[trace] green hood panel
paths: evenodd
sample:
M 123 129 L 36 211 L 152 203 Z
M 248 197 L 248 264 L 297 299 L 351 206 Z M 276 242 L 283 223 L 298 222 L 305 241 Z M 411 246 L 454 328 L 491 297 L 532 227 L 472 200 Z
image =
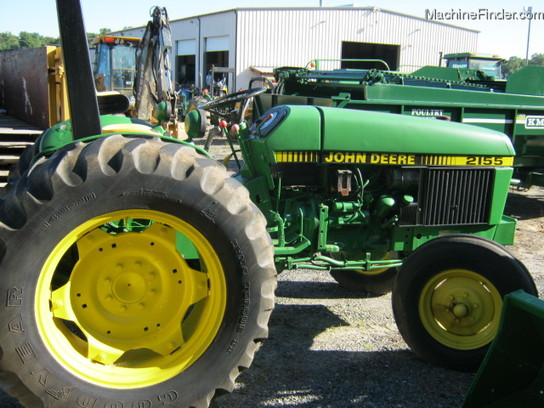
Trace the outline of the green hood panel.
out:
M 356 110 L 320 107 L 315 107 L 323 113 L 323 143 L 322 150 L 329 151 L 353 151 L 439 154 L 460 155 L 486 155 L 511 156 L 515 154 L 514 150 L 509 138 L 502 133 L 474 126 L 441 120 L 418 118 L 402 115 Z
M 264 123 L 258 126 L 258 131 L 261 137 L 266 136 L 266 146 L 272 150 L 288 150 L 311 151 L 321 150 L 321 140 L 322 118 L 321 112 L 313 106 L 297 105 L 293 106 L 282 105 L 269 112 L 280 112 L 276 119 L 272 119 L 270 127 L 275 127 L 268 135 L 267 124 L 267 118 L 272 115 L 265 115 Z
M 327 107 L 291 105 L 280 105 L 273 109 L 267 118 L 279 112 L 275 119 L 263 119 L 261 124 L 257 125 L 257 132 L 271 151 L 324 151 L 408 153 L 412 154 L 449 155 L 513 156 L 515 153 L 510 139 L 502 133 L 475 126 L 453 122 L 412 117 L 404 115 Z

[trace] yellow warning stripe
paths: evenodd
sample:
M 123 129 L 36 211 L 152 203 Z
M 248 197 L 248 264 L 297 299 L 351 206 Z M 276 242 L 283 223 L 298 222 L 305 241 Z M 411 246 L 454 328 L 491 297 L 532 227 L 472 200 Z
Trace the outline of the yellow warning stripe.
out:
M 329 163 L 334 164 L 338 163 L 392 165 L 413 166 L 423 165 L 428 166 L 494 166 L 492 167 L 512 166 L 514 161 L 514 156 L 455 155 L 432 155 L 403 153 L 339 152 L 297 151 L 276 151 L 275 156 L 277 163 Z
M 514 156 L 454 156 L 432 155 L 421 155 L 421 164 L 427 165 L 446 166 L 512 166 L 514 161 Z
M 276 162 L 281 163 L 315 163 L 319 162 L 319 158 L 320 152 L 312 151 L 279 151 L 275 152 Z

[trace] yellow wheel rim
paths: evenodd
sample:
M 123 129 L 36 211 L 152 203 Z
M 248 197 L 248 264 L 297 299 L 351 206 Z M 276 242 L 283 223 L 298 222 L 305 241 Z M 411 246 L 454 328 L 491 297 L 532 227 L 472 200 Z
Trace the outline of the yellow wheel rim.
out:
M 41 271 L 36 290 L 36 318 L 41 336 L 48 350 L 61 365 L 74 375 L 90 383 L 111 388 L 136 388 L 154 385 L 172 378 L 192 365 L 209 347 L 219 331 L 226 307 L 226 283 L 221 262 L 210 242 L 193 226 L 175 217 L 159 212 L 147 210 L 127 210 L 105 214 L 85 222 L 65 236 L 50 254 Z M 104 227 L 120 220 L 137 220 L 144 225 L 137 232 L 113 231 L 106 232 Z M 77 249 L 75 260 L 66 268 L 67 258 Z M 183 257 L 176 248 L 176 243 L 185 242 Z
M 481 275 L 472 271 L 461 269 L 454 269 L 444 271 L 438 274 L 426 284 L 422 291 L 419 302 L 419 315 L 426 330 L 435 340 L 448 347 L 460 350 L 470 350 L 482 347 L 491 342 L 498 330 L 502 302 L 502 298 L 495 286 Z
M 363 276 L 365 276 L 370 277 L 379 275 L 387 271 L 392 268 L 386 267 L 382 268 L 368 270 L 360 269 L 353 270 Z M 382 260 L 389 260 L 392 258 L 393 252 L 389 251 L 379 259 Z

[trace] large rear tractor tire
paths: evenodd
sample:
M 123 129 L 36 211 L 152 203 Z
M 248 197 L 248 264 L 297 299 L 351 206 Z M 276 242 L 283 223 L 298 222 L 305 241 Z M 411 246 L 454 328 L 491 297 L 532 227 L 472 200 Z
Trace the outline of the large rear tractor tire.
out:
M 240 371 L 249 366 L 260 341 L 267 337 L 267 323 L 274 305 L 275 273 L 271 240 L 266 232 L 264 217 L 250 200 L 247 190 L 228 175 L 218 163 L 198 155 L 189 147 L 152 138 L 113 135 L 85 144 L 80 142 L 62 149 L 47 159 L 40 159 L 1 200 L 0 208 L 0 292 L 5 297 L 0 303 L 0 321 L 5 322 L 5 330 L 0 331 L 2 387 L 28 407 L 207 407 L 214 396 L 231 391 Z
M 18 181 L 24 173 L 30 166 L 35 156 L 38 153 L 41 134 L 40 137 L 36 140 L 34 144 L 27 146 L 22 152 L 17 163 L 11 166 L 8 174 L 7 181 L 7 185 L 5 186 L 4 193 L 8 189 L 16 185 Z
M 392 306 L 398 328 L 405 341 L 418 356 L 431 363 L 459 370 L 470 371 L 477 369 L 499 328 L 503 297 L 510 292 L 521 289 L 532 295 L 538 296 L 535 284 L 525 266 L 501 245 L 479 236 L 459 234 L 437 238 L 428 242 L 415 251 L 404 263 L 395 282 L 392 295 Z

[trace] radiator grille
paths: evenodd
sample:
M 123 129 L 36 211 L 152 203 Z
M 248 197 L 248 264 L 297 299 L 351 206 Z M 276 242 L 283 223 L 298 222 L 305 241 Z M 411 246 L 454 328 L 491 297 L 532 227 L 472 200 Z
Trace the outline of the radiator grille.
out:
M 451 225 L 465 225 L 486 224 L 489 220 L 489 213 L 492 194 L 494 169 L 455 169 L 449 168 L 430 168 L 423 172 L 421 182 L 418 202 L 419 210 L 417 224 L 430 226 Z

